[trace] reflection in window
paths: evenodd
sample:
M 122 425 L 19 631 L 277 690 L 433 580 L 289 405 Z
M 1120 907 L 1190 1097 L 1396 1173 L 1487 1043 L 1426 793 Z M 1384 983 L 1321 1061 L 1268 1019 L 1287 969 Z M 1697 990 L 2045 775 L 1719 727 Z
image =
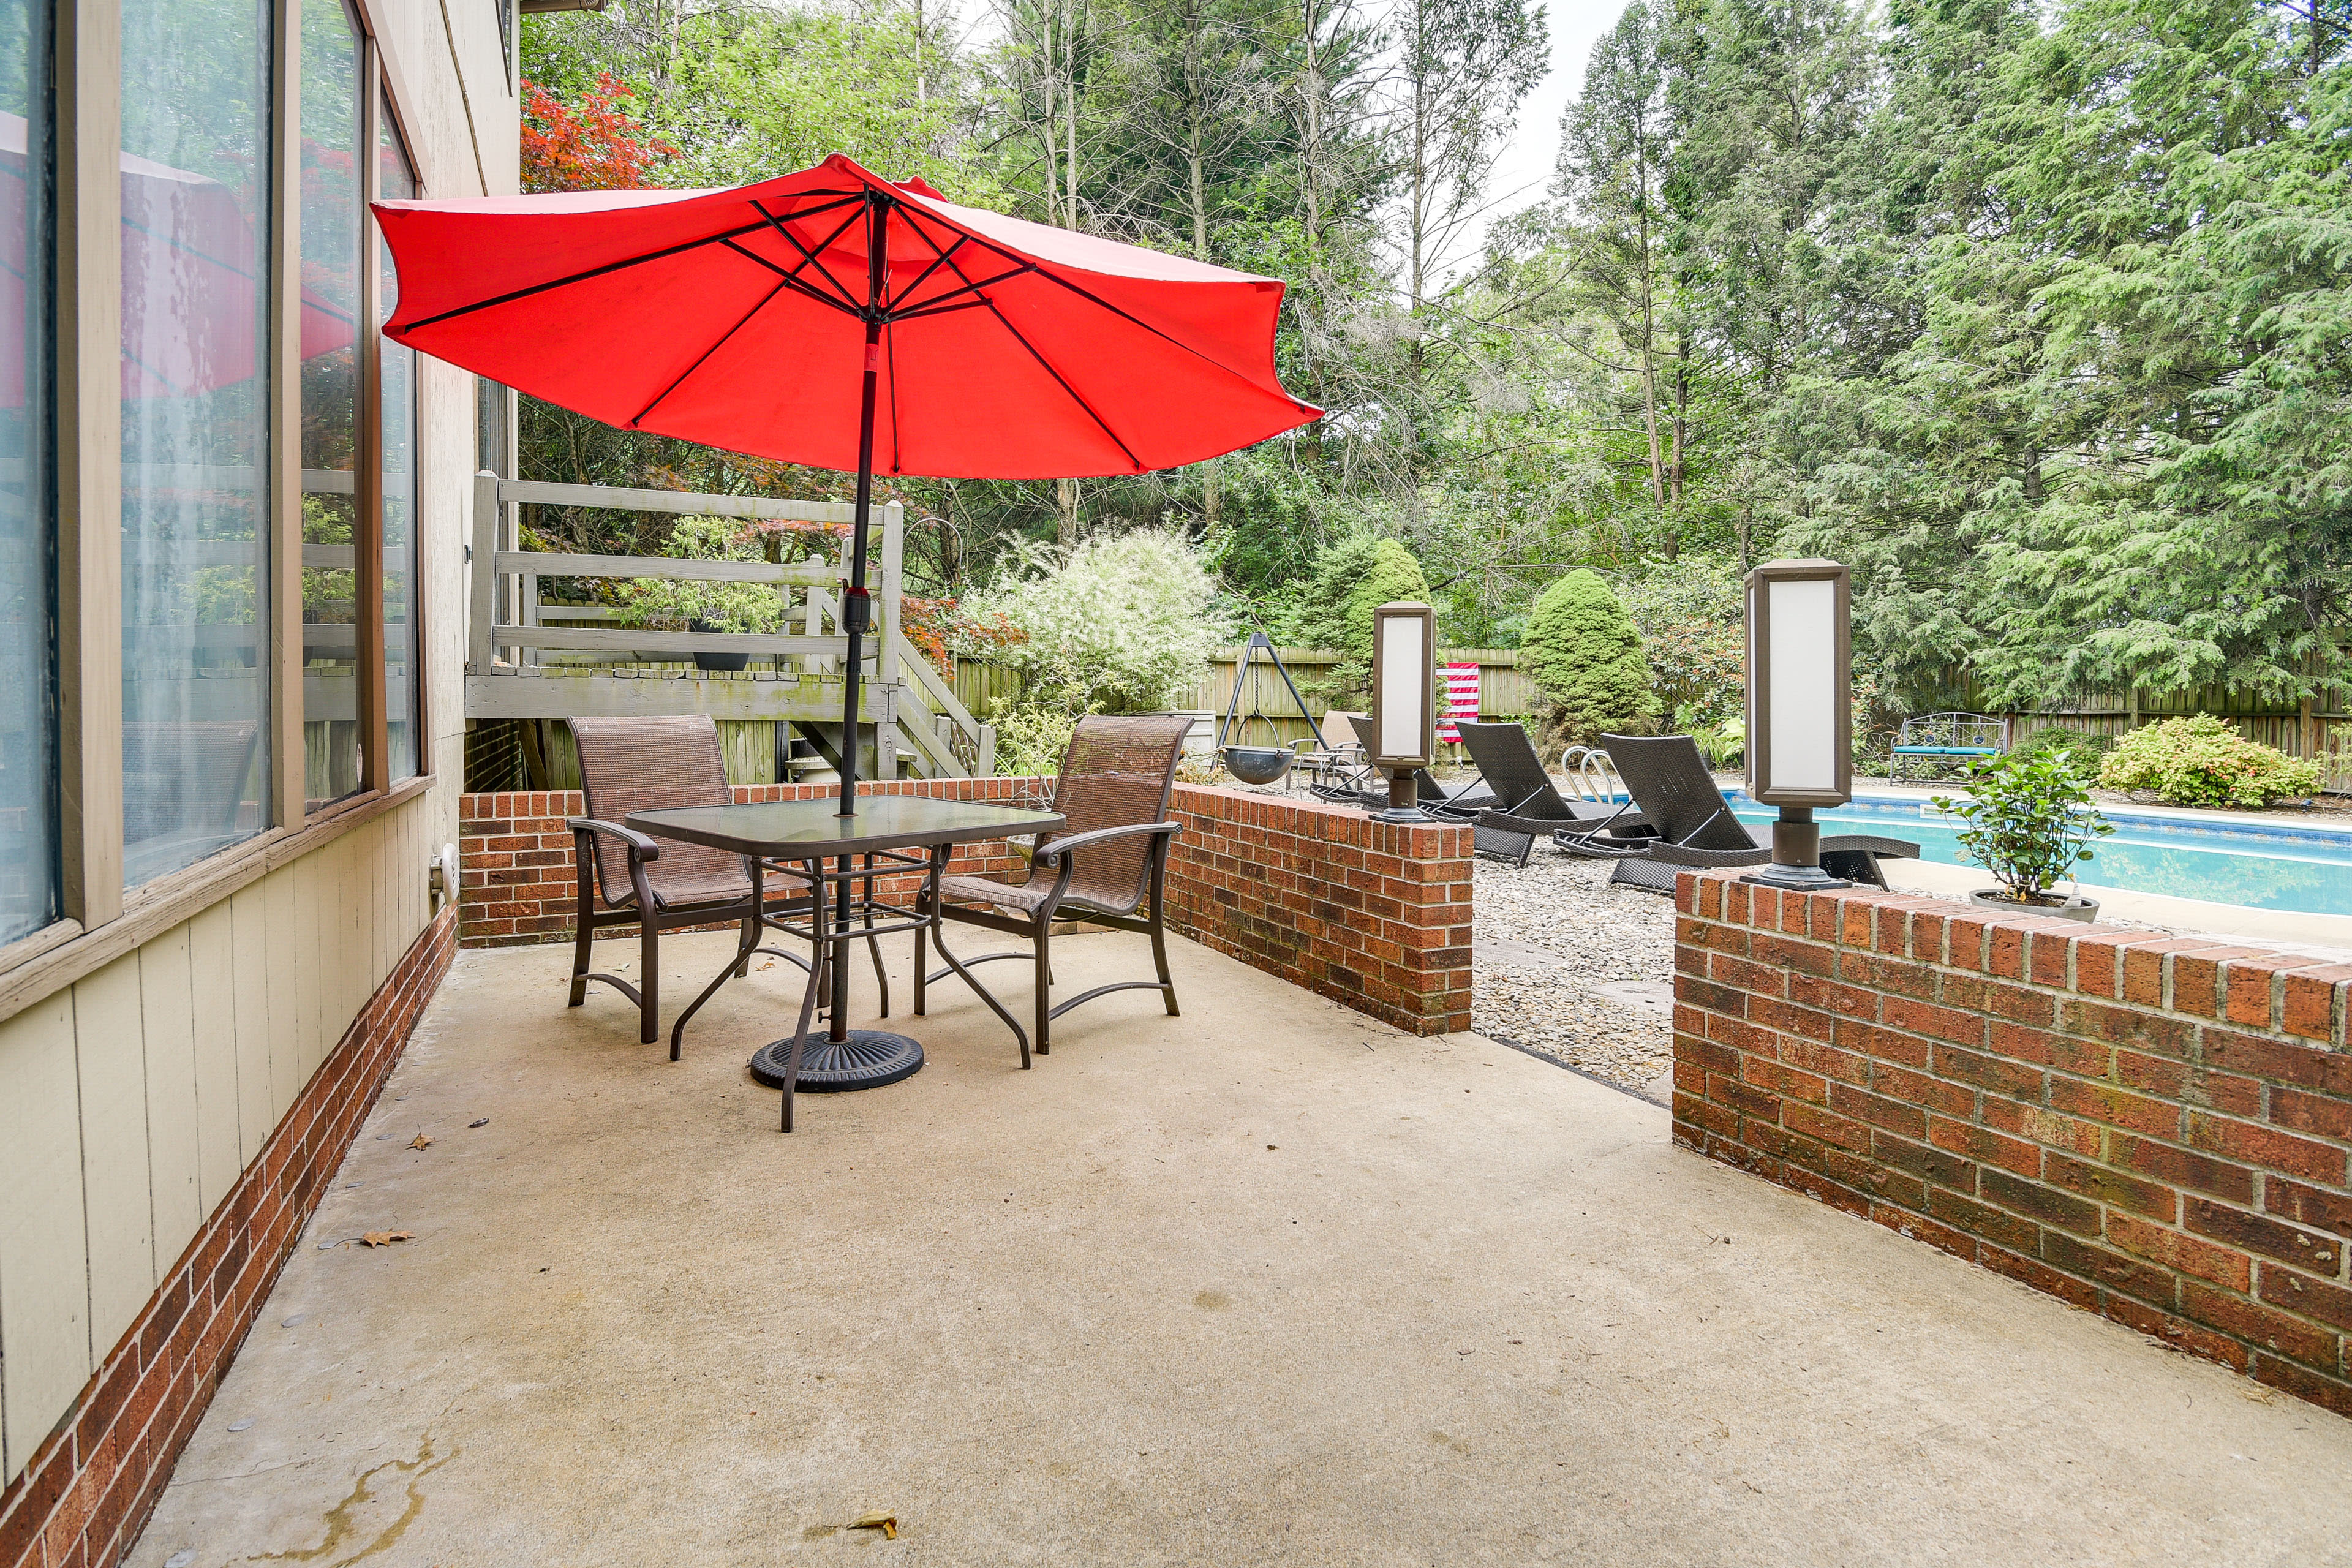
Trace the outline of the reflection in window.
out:
M 383 599 L 386 705 L 388 727 L 387 784 L 415 775 L 419 772 L 418 722 L 421 689 L 415 574 L 416 414 L 416 355 L 412 349 L 380 336 L 379 348 L 383 492 Z M 417 195 L 414 174 L 386 100 L 382 106 L 380 193 L 382 199 L 410 199 Z M 395 314 L 397 288 L 390 247 L 377 245 L 383 324 Z
M 52 505 L 48 467 L 50 384 L 47 366 L 49 121 L 44 67 L 48 29 L 45 7 L 26 0 L 0 0 L 0 942 L 37 930 L 58 916 L 55 777 L 54 644 L 49 630 L 53 591 Z
M 355 614 L 356 601 L 358 374 L 356 341 L 362 241 L 359 31 L 342 0 L 302 7 L 300 226 L 302 350 L 301 378 L 305 793 L 312 807 L 356 791 L 362 784 Z
M 124 877 L 130 886 L 186 866 L 266 826 L 268 396 L 269 6 L 261 0 L 124 0 L 122 7 L 122 496 Z

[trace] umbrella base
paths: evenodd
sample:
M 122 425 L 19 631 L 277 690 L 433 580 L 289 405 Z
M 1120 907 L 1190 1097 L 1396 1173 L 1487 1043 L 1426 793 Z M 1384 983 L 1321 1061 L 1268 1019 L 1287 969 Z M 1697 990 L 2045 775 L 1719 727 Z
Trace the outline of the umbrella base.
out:
M 845 1041 L 835 1042 L 825 1037 L 813 1037 L 804 1045 L 795 1092 L 842 1092 L 882 1087 L 910 1077 L 924 1065 L 922 1045 L 908 1037 L 880 1031 L 853 1030 Z M 750 1070 L 761 1084 L 775 1089 L 782 1088 L 793 1043 L 788 1037 L 761 1047 L 750 1060 Z

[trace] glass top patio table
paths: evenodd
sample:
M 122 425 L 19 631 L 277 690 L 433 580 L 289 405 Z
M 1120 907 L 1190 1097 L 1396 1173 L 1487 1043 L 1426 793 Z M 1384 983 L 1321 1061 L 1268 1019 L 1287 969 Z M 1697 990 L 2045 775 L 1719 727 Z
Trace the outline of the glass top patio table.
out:
M 731 852 L 780 860 L 803 860 L 1054 831 L 1066 820 L 1054 812 L 982 803 L 943 801 L 916 795 L 859 796 L 855 816 L 839 816 L 835 798 L 667 809 L 629 814 L 625 825 L 638 831 Z
M 905 1035 L 847 1028 L 848 950 L 852 942 L 902 931 L 938 929 L 939 880 L 955 844 L 1056 831 L 1066 819 L 1055 812 L 977 802 L 945 801 L 909 795 L 858 796 L 856 816 L 840 816 L 838 798 L 652 810 L 628 814 L 624 825 L 636 832 L 746 856 L 751 871 L 755 904 L 764 909 L 758 889 L 770 867 L 812 889 L 809 925 L 798 928 L 768 914 L 745 924 L 737 952 L 687 1012 L 688 1017 L 755 952 L 767 929 L 808 939 L 821 954 L 830 946 L 830 963 L 812 964 L 794 1034 L 764 1046 L 751 1059 L 754 1075 L 784 1089 L 782 1129 L 791 1131 L 795 1089 L 838 1090 L 879 1087 L 909 1076 L 923 1065 L 921 1045 Z M 914 910 L 876 900 L 874 879 L 911 874 L 925 878 L 925 900 Z M 824 1041 L 807 1040 L 820 974 L 830 974 L 829 1023 Z M 999 1017 L 1011 1021 L 1001 1004 L 942 949 L 942 955 Z M 863 881 L 864 897 L 852 896 L 855 884 Z

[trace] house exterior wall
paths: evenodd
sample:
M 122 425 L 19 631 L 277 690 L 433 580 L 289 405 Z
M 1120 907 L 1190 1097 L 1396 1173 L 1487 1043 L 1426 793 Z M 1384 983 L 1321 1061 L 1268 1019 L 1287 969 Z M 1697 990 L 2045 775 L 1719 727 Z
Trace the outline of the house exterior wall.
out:
M 0 1564 L 113 1562 L 152 1500 L 344 1145 L 329 1134 L 362 1116 L 455 942 L 455 906 L 437 922 L 429 873 L 435 853 L 456 838 L 463 765 L 464 560 L 476 461 L 477 386 L 472 374 L 427 359 L 419 366 L 418 477 L 425 774 L 267 832 L 124 900 L 119 917 L 60 926 L 0 951 Z M 388 94 L 427 195 L 507 194 L 515 190 L 520 115 L 492 5 L 432 0 L 355 0 L 378 44 Z M 183 1320 L 214 1268 L 233 1250 L 237 1263 L 206 1303 L 237 1310 L 170 1341 L 165 1383 L 152 1386 L 154 1324 Z M 96 1483 L 107 1507 L 79 1521 L 59 1500 Z M 60 38 L 104 37 L 86 18 L 102 0 L 78 0 L 84 22 Z M 112 1381 L 128 1376 L 147 1391 L 127 1401 Z M 172 1425 L 152 1420 L 165 1394 L 176 1403 Z

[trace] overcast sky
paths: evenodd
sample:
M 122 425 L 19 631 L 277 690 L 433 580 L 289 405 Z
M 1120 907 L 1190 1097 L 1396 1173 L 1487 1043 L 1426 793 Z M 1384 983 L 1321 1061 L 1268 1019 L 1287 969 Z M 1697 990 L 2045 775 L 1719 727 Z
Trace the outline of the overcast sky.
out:
M 1595 40 L 1613 26 L 1628 0 L 1549 0 L 1546 8 L 1551 40 L 1551 69 L 1521 106 L 1513 140 L 1498 162 L 1493 179 L 1496 195 L 1517 191 L 1497 211 L 1520 208 L 1544 196 L 1551 181 L 1559 142 L 1559 121 L 1566 104 L 1580 89 L 1589 55 Z

